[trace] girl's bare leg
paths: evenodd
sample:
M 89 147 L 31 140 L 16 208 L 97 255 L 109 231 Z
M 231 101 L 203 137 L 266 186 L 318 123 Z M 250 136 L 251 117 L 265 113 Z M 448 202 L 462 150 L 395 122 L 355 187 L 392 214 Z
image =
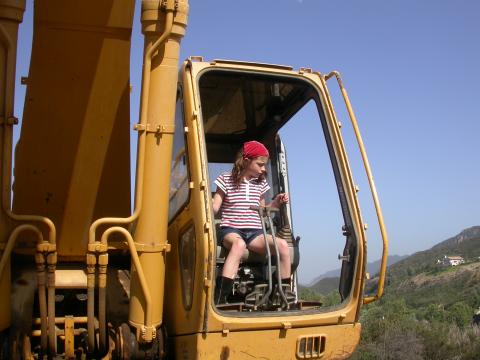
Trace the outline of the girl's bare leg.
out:
M 288 245 L 285 240 L 280 238 L 276 238 L 278 248 L 280 257 L 280 266 L 281 278 L 284 279 L 290 278 L 291 272 L 291 266 L 290 253 Z M 252 240 L 249 245 L 248 249 L 260 254 L 265 255 L 266 252 L 264 236 L 260 235 Z M 268 241 L 272 254 L 275 254 L 275 245 L 274 247 L 273 239 L 271 235 L 267 235 Z
M 223 267 L 222 276 L 228 278 L 233 279 L 237 273 L 239 266 L 240 261 L 246 247 L 245 243 L 241 236 L 235 233 L 228 233 L 223 240 L 223 244 L 229 251 Z

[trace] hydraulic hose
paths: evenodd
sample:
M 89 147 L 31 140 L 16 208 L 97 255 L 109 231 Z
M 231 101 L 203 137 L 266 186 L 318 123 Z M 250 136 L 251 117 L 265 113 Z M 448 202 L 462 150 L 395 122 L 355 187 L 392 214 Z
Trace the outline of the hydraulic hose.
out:
M 41 346 L 42 354 L 46 354 L 48 349 L 47 326 L 47 312 L 46 289 L 46 279 L 45 266 L 46 260 L 44 254 L 38 253 L 35 256 L 37 270 L 38 294 L 39 307 L 40 315 L 41 337 Z
M 99 319 L 99 344 L 101 355 L 105 353 L 107 349 L 107 333 L 106 310 L 106 292 L 107 276 L 108 256 L 108 252 L 103 254 L 99 255 L 98 261 L 99 269 L 98 279 L 99 295 L 99 307 L 98 311 Z
M 151 295 L 145 275 L 139 259 L 138 255 L 132 235 L 130 234 L 128 230 L 122 227 L 111 227 L 104 232 L 101 239 L 101 244 L 107 245 L 108 241 L 108 238 L 112 233 L 117 232 L 125 236 L 131 255 L 133 263 L 136 269 L 140 284 L 145 300 L 145 327 L 152 327 L 152 300 Z
M 95 349 L 95 325 L 94 321 L 95 317 L 94 308 L 95 286 L 96 254 L 89 253 L 87 256 L 87 316 L 88 346 L 87 351 L 92 354 Z
M 48 333 L 49 351 L 52 356 L 56 356 L 56 338 L 55 315 L 55 271 L 56 267 L 57 257 L 56 253 L 51 253 L 47 255 L 48 272 L 47 277 L 48 282 L 47 289 L 47 300 L 48 322 Z
M 107 326 L 106 321 L 106 287 L 99 287 L 99 308 L 98 312 L 99 318 L 99 346 L 101 354 L 104 354 L 107 348 L 107 341 L 106 330 Z

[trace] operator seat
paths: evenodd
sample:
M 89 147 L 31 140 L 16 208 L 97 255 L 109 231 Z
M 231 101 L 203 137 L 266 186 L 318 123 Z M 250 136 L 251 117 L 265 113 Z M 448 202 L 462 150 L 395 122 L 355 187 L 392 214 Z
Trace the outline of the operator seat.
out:
M 228 253 L 228 249 L 224 247 L 221 241 L 218 236 L 220 233 L 220 219 L 221 215 L 217 214 L 214 219 L 215 225 L 217 248 L 217 263 L 224 263 Z M 267 264 L 267 257 L 260 254 L 245 248 L 243 255 L 241 259 L 241 263 L 246 263 Z M 298 259 L 295 258 L 298 256 L 298 251 L 295 251 L 292 241 L 287 241 L 289 246 L 291 262 L 292 266 L 296 267 L 298 264 Z M 273 263 L 275 263 L 275 257 L 272 257 Z
M 223 246 L 221 240 L 218 236 L 220 233 L 220 214 L 217 214 L 214 219 L 215 223 L 216 236 L 217 248 L 217 263 L 224 263 L 227 256 L 229 250 Z M 266 257 L 252 251 L 245 249 L 241 259 L 241 263 L 245 262 L 262 264 L 267 262 Z

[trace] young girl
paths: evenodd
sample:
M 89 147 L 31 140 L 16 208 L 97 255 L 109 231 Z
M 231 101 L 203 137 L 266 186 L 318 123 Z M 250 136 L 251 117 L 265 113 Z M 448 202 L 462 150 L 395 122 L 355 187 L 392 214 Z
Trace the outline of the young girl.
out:
M 224 245 L 229 251 L 224 264 L 218 297 L 215 299 L 216 303 L 224 303 L 233 286 L 233 280 L 237 272 L 241 258 L 245 248 L 263 255 L 266 253 L 266 248 L 260 217 L 257 211 L 249 209 L 252 206 L 265 206 L 264 195 L 270 188 L 265 178 L 266 166 L 269 156 L 268 151 L 264 145 L 256 141 L 245 142 L 238 155 L 231 172 L 220 175 L 215 182 L 217 188 L 213 198 L 213 210 L 216 215 L 221 208 L 221 230 L 218 235 Z M 287 242 L 281 238 L 276 238 L 277 245 L 279 250 L 282 283 L 290 283 L 290 254 Z M 278 208 L 289 201 L 288 195 L 283 193 L 277 195 L 268 206 Z M 274 251 L 273 238 L 268 234 L 268 241 L 270 248 Z

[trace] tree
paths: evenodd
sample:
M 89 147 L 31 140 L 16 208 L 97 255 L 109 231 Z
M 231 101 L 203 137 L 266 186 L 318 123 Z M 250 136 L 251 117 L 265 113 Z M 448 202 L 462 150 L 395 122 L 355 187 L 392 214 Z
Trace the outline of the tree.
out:
M 462 301 L 463 302 L 458 302 L 448 308 L 447 320 L 453 323 L 462 328 L 470 324 L 471 324 L 473 315 L 473 309 L 468 305 Z

